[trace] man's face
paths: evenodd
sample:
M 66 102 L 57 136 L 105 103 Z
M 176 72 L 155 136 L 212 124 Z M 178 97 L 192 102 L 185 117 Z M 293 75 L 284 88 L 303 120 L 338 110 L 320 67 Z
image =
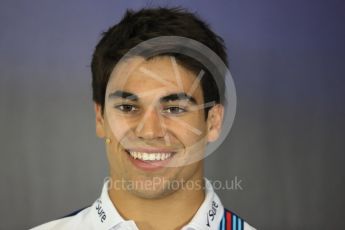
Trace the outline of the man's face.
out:
M 113 71 L 111 78 L 108 84 L 104 113 L 102 117 L 100 106 L 96 106 L 96 120 L 98 137 L 108 137 L 111 141 L 107 146 L 107 155 L 110 167 L 111 179 L 119 186 L 126 185 L 127 191 L 141 197 L 150 198 L 161 197 L 175 190 L 178 182 L 202 178 L 202 160 L 207 142 L 214 140 L 214 132 L 209 132 L 213 125 L 209 121 L 205 121 L 202 89 L 199 83 L 201 75 L 197 75 L 177 64 L 173 57 L 164 56 L 146 60 L 138 57 L 127 61 L 122 70 L 127 72 L 126 78 L 121 71 Z

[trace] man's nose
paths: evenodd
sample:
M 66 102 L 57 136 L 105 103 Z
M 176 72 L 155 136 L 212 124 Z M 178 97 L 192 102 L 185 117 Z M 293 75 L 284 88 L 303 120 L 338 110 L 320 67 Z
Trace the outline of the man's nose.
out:
M 138 138 L 139 137 L 145 139 L 152 139 L 164 137 L 166 130 L 165 126 L 163 122 L 163 118 L 159 113 L 158 109 L 155 107 L 151 108 L 149 108 L 144 114 L 137 126 L 135 132 Z

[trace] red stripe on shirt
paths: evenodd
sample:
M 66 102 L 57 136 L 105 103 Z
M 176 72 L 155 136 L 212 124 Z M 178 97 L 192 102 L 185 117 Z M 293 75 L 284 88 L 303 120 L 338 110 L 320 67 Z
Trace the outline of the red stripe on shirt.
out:
M 226 224 L 226 230 L 232 230 L 232 222 L 231 213 L 230 212 L 226 212 L 226 221 L 227 219 Z

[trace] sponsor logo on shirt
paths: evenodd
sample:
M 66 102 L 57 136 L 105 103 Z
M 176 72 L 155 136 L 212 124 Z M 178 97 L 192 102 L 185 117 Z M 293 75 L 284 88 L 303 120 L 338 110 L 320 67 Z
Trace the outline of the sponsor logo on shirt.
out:
M 96 210 L 101 222 L 103 223 L 106 219 L 106 214 L 102 206 L 102 201 L 98 199 L 96 202 Z
M 219 206 L 217 202 L 213 201 L 212 200 L 212 205 L 207 214 L 207 224 L 206 224 L 209 228 L 210 226 L 210 220 L 211 222 L 213 221 L 216 214 L 217 214 L 217 210 Z

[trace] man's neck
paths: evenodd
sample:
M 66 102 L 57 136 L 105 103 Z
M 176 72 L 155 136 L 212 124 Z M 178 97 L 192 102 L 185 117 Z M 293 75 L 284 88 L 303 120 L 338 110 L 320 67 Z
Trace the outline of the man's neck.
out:
M 199 186 L 190 186 L 193 188 L 188 188 L 180 189 L 162 198 L 156 199 L 150 199 L 138 197 L 127 191 L 110 189 L 109 194 L 111 200 L 118 211 L 123 218 L 134 220 L 140 230 L 151 230 L 162 229 L 162 225 L 167 230 L 175 230 L 180 229 L 191 220 L 201 205 L 205 198 L 203 174 L 201 171 L 191 178 L 188 183 L 194 183 Z

